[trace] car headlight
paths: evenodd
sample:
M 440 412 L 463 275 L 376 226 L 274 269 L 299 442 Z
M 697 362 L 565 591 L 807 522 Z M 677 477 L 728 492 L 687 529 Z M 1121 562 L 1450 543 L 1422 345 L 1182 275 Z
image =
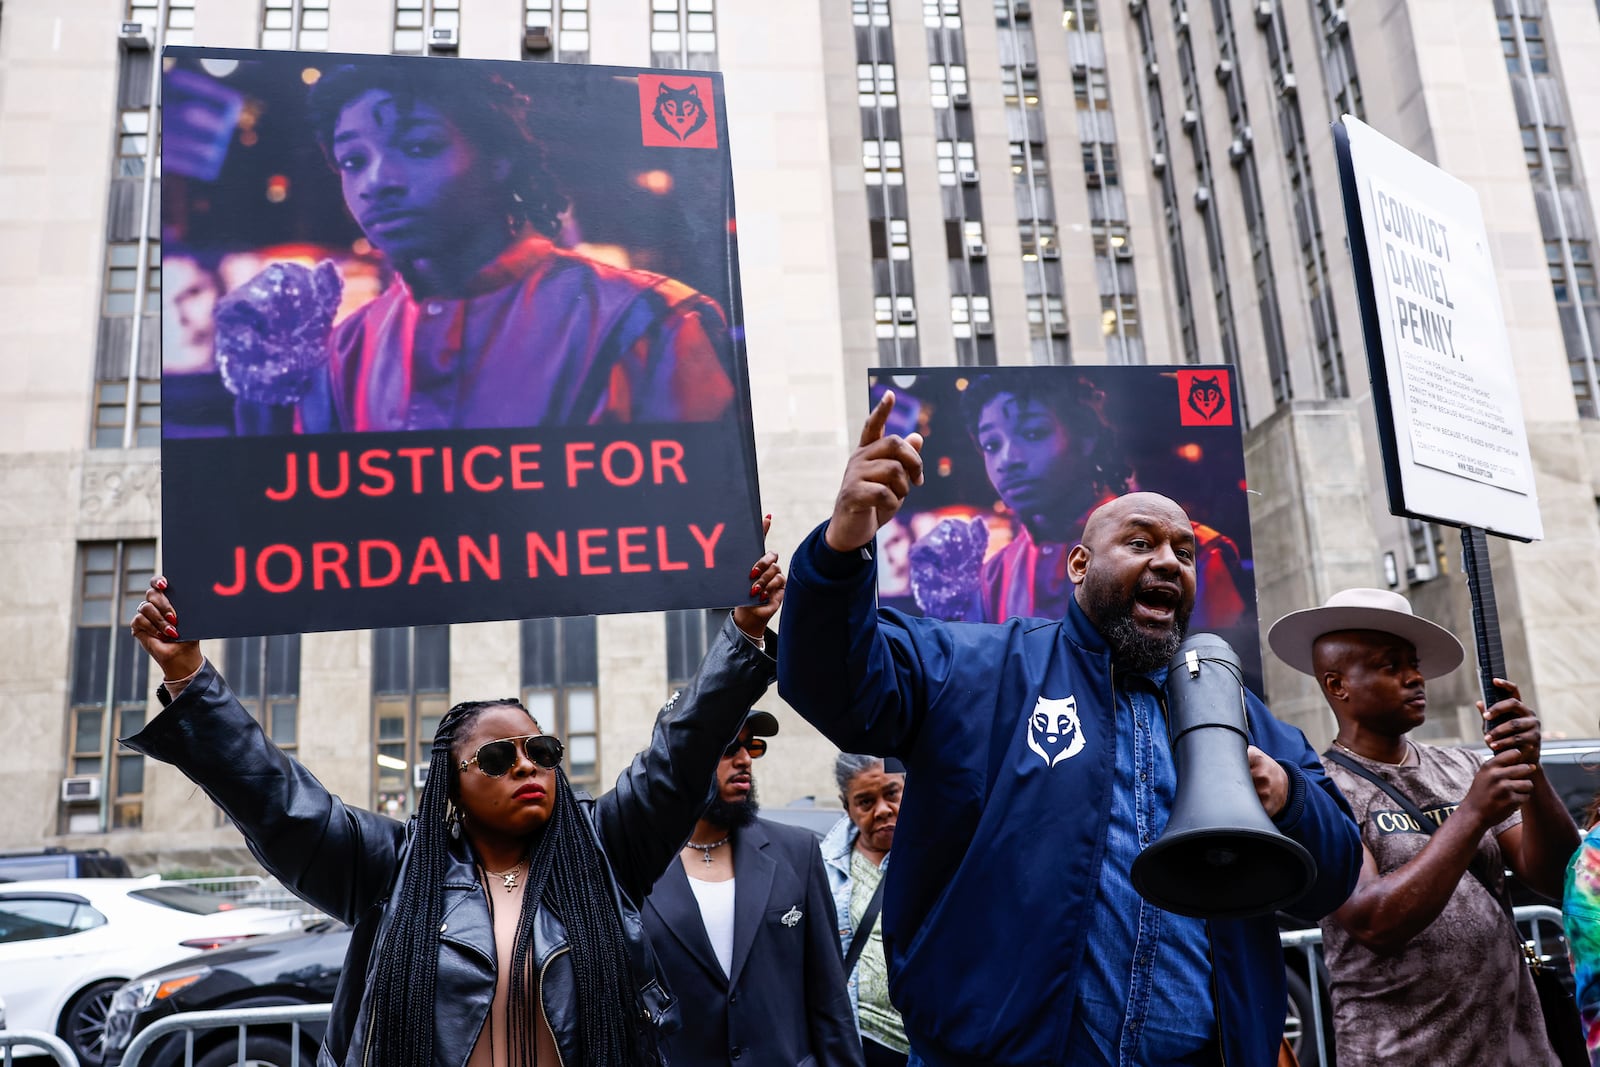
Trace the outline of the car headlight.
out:
M 111 1008 L 112 1013 L 123 1012 L 134 1013 L 145 1010 L 158 1001 L 164 1000 L 199 981 L 210 972 L 208 966 L 176 975 L 139 979 L 125 984 L 114 997 Z

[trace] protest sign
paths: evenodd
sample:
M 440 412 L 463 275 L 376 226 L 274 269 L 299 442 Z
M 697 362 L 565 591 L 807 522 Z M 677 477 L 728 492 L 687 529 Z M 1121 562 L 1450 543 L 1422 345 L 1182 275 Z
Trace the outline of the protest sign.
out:
M 747 600 L 749 568 L 761 552 L 758 496 L 738 285 L 731 169 L 720 76 L 562 64 L 172 48 L 164 53 L 164 93 L 179 108 L 163 129 L 163 568 L 184 603 L 184 636 L 206 637 L 732 605 Z
M 1358 120 L 1347 115 L 1334 129 L 1391 510 L 1396 514 L 1487 531 L 1526 541 L 1543 537 L 1526 432 L 1487 234 L 1477 196 L 1471 187 L 1397 145 Z
M 878 535 L 879 605 L 949 620 L 997 622 L 1012 617 L 1062 618 L 1073 589 L 1066 576 L 1066 558 L 1094 507 L 1122 493 L 1144 490 L 1165 494 L 1183 506 L 1195 524 L 1197 596 L 1189 631 L 1217 632 L 1238 651 L 1250 686 L 1260 693 L 1262 665 L 1236 376 L 1228 366 L 1025 367 L 873 370 L 869 379 L 872 403 L 890 388 L 897 394 L 889 432 L 924 434 L 925 481 Z

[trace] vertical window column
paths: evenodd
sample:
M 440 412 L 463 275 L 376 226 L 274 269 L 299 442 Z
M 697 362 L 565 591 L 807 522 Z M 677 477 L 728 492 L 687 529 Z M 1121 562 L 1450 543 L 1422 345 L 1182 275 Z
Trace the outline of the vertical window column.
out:
M 298 751 L 298 705 L 300 684 L 301 635 L 294 634 L 247 638 L 233 638 L 223 641 L 223 661 L 229 683 L 240 703 L 261 725 L 266 736 L 281 749 L 292 754 Z
M 990 296 L 990 286 L 980 187 L 974 153 L 968 153 L 964 172 L 959 166 L 958 145 L 972 146 L 976 137 L 971 111 L 963 25 L 959 0 L 923 0 L 923 17 L 929 57 L 929 79 L 936 134 L 939 146 L 940 185 L 951 301 L 951 325 L 959 365 L 993 365 L 997 362 Z M 944 169 L 947 158 L 952 169 Z
M 899 106 L 889 0 L 852 0 L 852 10 L 863 155 L 864 180 L 866 184 L 874 298 L 874 326 L 880 363 L 889 366 L 914 366 L 920 362 L 909 231 L 908 205 L 904 185 Z
M 1208 254 L 1214 307 L 1217 318 L 1223 360 L 1237 367 L 1239 362 L 1237 333 L 1223 239 L 1219 220 L 1212 204 L 1214 176 L 1210 159 L 1189 31 L 1188 0 L 1172 0 L 1173 18 L 1179 74 L 1185 105 L 1181 118 L 1183 128 L 1189 138 L 1197 182 L 1194 198 L 1195 207 L 1201 213 Z M 1248 422 L 1248 407 L 1241 390 L 1240 403 Z
M 1224 91 L 1230 120 L 1232 137 L 1229 148 L 1229 160 L 1235 170 L 1245 214 L 1250 243 L 1253 269 L 1269 374 L 1275 402 L 1282 405 L 1294 396 L 1272 258 L 1270 240 L 1254 153 L 1254 137 L 1243 89 L 1243 80 L 1237 71 L 1238 51 L 1231 14 L 1230 0 L 1210 0 L 1220 56 L 1214 75 Z
M 560 737 L 566 749 L 566 772 L 574 787 L 593 790 L 599 788 L 598 740 L 599 732 L 598 685 L 599 672 L 596 619 L 592 616 L 570 618 L 526 620 L 522 624 L 521 666 L 524 704 L 534 716 L 543 732 Z
M 403 821 L 415 812 L 417 798 L 426 783 L 433 735 L 448 708 L 450 631 L 448 625 L 373 630 L 374 810 Z
M 1137 288 L 1126 204 L 1116 152 L 1116 135 L 1105 65 L 1105 52 L 1096 0 L 1063 0 L 1062 23 L 1066 31 L 1073 68 L 1074 95 L 1095 252 L 1096 277 L 1101 313 L 1101 327 L 1108 359 L 1114 363 L 1140 363 L 1145 357 L 1137 305 Z
M 689 684 L 696 674 L 708 648 L 731 612 L 725 609 L 671 611 L 666 613 L 666 644 L 669 692 L 674 692 Z
M 1348 30 L 1348 21 L 1344 6 L 1345 0 L 1309 0 L 1313 18 L 1320 31 L 1322 63 L 1326 90 L 1332 115 L 1350 114 L 1365 120 L 1364 102 Z
M 1071 361 L 1059 248 L 1054 236 L 1056 223 L 1041 107 L 1036 44 L 1031 24 L 1031 3 L 1020 0 L 993 0 L 1010 148 L 1014 192 L 1018 222 L 1024 236 L 1023 278 L 1031 357 L 1034 363 L 1065 364 Z
M 1324 398 L 1349 396 L 1346 372 L 1328 284 L 1328 260 L 1313 181 L 1313 174 L 1299 102 L 1298 85 L 1280 0 L 1259 0 L 1256 10 L 1258 28 L 1264 33 L 1278 101 L 1278 119 L 1288 165 L 1296 233 L 1300 247 L 1304 282 L 1311 317 L 1322 388 Z
M 128 21 L 139 23 L 145 27 L 156 54 L 163 45 L 192 45 L 195 20 L 195 0 L 128 0 Z
M 1543 33 L 1541 0 L 1496 0 L 1495 7 L 1508 76 L 1522 131 L 1525 160 L 1533 190 L 1568 361 L 1571 384 L 1581 418 L 1600 417 L 1600 351 L 1600 295 L 1597 291 L 1592 246 L 1594 224 L 1583 180 L 1568 141 L 1567 102 L 1564 86 L 1552 73 L 1552 53 Z
M 142 827 L 145 757 L 117 747 L 116 738 L 139 732 L 145 720 L 150 660 L 124 630 L 155 570 L 156 552 L 154 541 L 91 543 L 80 546 L 68 733 L 67 780 L 63 785 L 60 831 L 66 833 L 104 832 L 109 829 L 136 829 Z
M 1171 163 L 1171 148 L 1160 84 L 1161 70 L 1156 54 L 1153 27 L 1148 4 L 1141 4 L 1132 14 L 1138 32 L 1152 147 L 1151 168 L 1161 192 L 1163 220 L 1183 355 L 1186 362 L 1197 363 L 1201 360 L 1180 208 Z

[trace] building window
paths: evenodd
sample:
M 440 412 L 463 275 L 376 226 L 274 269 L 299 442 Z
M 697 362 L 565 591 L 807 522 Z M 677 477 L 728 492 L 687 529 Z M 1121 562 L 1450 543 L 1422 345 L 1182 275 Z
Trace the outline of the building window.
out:
M 1600 303 L 1600 292 L 1597 288 L 1591 243 L 1587 241 L 1569 241 L 1574 273 L 1569 277 L 1563 259 L 1560 241 L 1545 241 L 1550 275 L 1556 301 L 1560 304 L 1573 304 L 1573 284 L 1575 280 L 1579 300 L 1590 305 Z
M 674 68 L 713 69 L 716 65 L 717 44 L 714 0 L 651 0 L 651 49 L 654 66 Z
M 125 109 L 119 112 L 116 178 L 142 178 L 145 172 L 145 160 L 149 146 L 151 115 L 148 109 Z
M 901 218 L 874 218 L 869 220 L 872 255 L 875 260 L 905 261 L 910 259 L 908 220 Z
M 974 144 L 969 141 L 940 140 L 936 142 L 936 165 L 939 183 L 946 186 L 954 186 L 958 184 L 975 184 L 978 179 Z
M 427 778 L 433 735 L 449 707 L 450 633 L 448 625 L 373 630 L 374 782 L 375 810 L 401 820 L 415 812 L 416 801 Z
M 1024 105 L 1030 109 L 1036 109 L 1040 102 L 1038 77 L 1034 74 L 1019 74 L 1016 67 L 1008 66 L 1001 69 L 1002 94 L 1006 104 L 1014 107 Z
M 876 335 L 880 340 L 898 338 L 907 339 L 916 337 L 916 316 L 914 299 L 910 296 L 893 297 L 881 295 L 874 298 L 874 314 Z
M 961 21 L 960 0 L 923 0 L 923 16 L 925 27 L 932 29 L 961 29 Z
M 888 27 L 890 23 L 889 4 L 888 0 L 852 0 L 852 23 L 858 27 Z
M 1063 0 L 1062 26 L 1069 31 L 1098 32 L 1100 28 L 1097 0 Z
M 590 48 L 588 0 L 524 0 L 524 50 L 529 59 L 559 58 L 562 62 L 587 62 Z
M 145 762 L 141 755 L 118 749 L 115 738 L 136 734 L 145 723 L 149 659 L 124 631 L 156 567 L 156 550 L 154 541 L 89 543 L 80 545 L 67 763 L 68 776 L 98 778 L 100 801 L 63 801 L 61 832 L 102 832 L 108 829 L 136 829 L 141 826 Z
M 1547 151 L 1550 159 L 1551 175 L 1557 185 L 1563 187 L 1571 186 L 1573 179 L 1571 157 L 1564 127 L 1546 125 L 1544 129 Z M 1544 170 L 1538 142 L 1538 128 L 1532 124 L 1521 127 L 1521 131 L 1525 160 L 1531 180 L 1542 183 L 1544 179 Z
M 118 242 L 107 246 L 107 273 L 104 294 L 103 315 L 132 315 L 136 305 L 140 270 L 139 255 L 139 242 Z M 146 313 L 158 313 L 160 309 L 160 271 L 161 253 L 159 243 L 149 242 L 146 249 L 144 309 Z
M 295 49 L 311 51 L 325 51 L 328 47 L 329 13 L 329 0 L 264 0 L 261 40 L 261 47 L 267 49 Z
M 896 186 L 903 185 L 904 177 L 901 145 L 898 140 L 868 140 L 863 143 L 863 158 L 864 178 L 867 185 L 872 186 L 890 185 Z
M 92 445 L 96 448 L 124 447 L 125 442 L 141 448 L 157 445 L 160 438 L 159 395 L 159 317 L 161 297 L 161 248 L 157 241 L 144 242 L 145 258 L 140 264 L 140 241 L 127 241 L 108 244 L 103 298 Z M 129 363 L 135 319 L 142 319 L 136 374 L 129 380 Z M 135 316 L 141 282 L 144 286 L 143 316 Z
M 300 686 L 301 637 L 294 635 L 227 639 L 223 643 L 223 659 L 229 684 L 240 703 L 261 725 L 268 738 L 281 749 L 294 754 L 298 748 L 298 705 Z
M 1137 337 L 1139 333 L 1139 323 L 1136 296 L 1130 293 L 1101 296 L 1102 320 L 1102 333 L 1107 336 Z
M 525 620 L 521 627 L 521 663 L 523 701 L 544 732 L 560 737 L 566 748 L 566 772 L 574 787 L 592 789 L 599 785 L 598 744 L 599 724 L 598 691 L 599 672 L 596 621 L 593 615 L 573 618 Z
M 1535 74 L 1549 74 L 1549 61 L 1548 52 L 1542 34 L 1542 24 L 1539 19 L 1523 17 L 1521 21 L 1523 43 L 1527 51 L 1529 72 Z M 1516 34 L 1516 20 L 1510 17 L 1502 17 L 1497 20 L 1507 72 L 1518 74 L 1523 73 Z
M 1073 81 L 1075 102 L 1078 110 L 1104 110 L 1109 108 L 1109 90 L 1105 71 L 1097 69 L 1074 75 Z
M 934 64 L 929 67 L 929 74 L 932 105 L 937 109 L 947 109 L 957 102 L 963 102 L 968 98 L 969 90 L 967 70 L 963 64 Z
M 860 107 L 877 108 L 898 108 L 898 101 L 895 84 L 895 72 L 893 63 L 857 63 L 858 100 Z
M 1031 295 L 1026 297 L 1026 316 L 1029 327 L 1030 338 L 1034 340 L 1042 340 L 1052 337 L 1064 337 L 1068 333 L 1063 300 L 1059 296 L 1049 295 Z
M 954 337 L 963 340 L 971 339 L 976 336 L 987 337 L 993 333 L 990 298 L 982 295 L 958 295 L 951 297 L 951 314 Z
M 193 45 L 193 33 L 195 22 L 195 0 L 168 0 L 166 22 L 160 43 L 167 45 Z M 128 20 L 141 23 L 153 31 L 158 24 L 159 0 L 130 0 L 128 7 Z
M 1120 173 L 1117 163 L 1114 144 L 1108 143 L 1091 142 L 1081 145 L 1086 184 L 1092 188 L 1117 186 L 1120 182 Z
M 668 683 L 669 691 L 675 691 L 687 686 L 695 676 L 706 653 L 730 613 L 725 609 L 671 611 L 666 613 Z
M 459 40 L 461 0 L 396 0 L 391 50 L 396 54 L 423 54 L 443 43 L 435 36 L 436 32 L 448 35 L 452 42 Z

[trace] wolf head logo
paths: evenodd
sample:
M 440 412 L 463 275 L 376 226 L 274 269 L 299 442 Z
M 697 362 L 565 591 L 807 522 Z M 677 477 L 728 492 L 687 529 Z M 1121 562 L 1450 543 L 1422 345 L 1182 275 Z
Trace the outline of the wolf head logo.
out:
M 1214 376 L 1207 378 L 1196 377 L 1191 380 L 1187 401 L 1192 410 L 1209 420 L 1217 415 L 1225 399 L 1225 393 L 1218 378 Z
M 680 141 L 685 141 L 704 126 L 708 120 L 708 114 L 699 96 L 698 87 L 692 84 L 681 88 L 672 88 L 664 82 L 659 85 L 652 115 L 657 123 Z
M 1063 699 L 1051 699 L 1040 697 L 1029 718 L 1027 746 L 1051 768 L 1081 752 L 1085 744 L 1074 695 Z

